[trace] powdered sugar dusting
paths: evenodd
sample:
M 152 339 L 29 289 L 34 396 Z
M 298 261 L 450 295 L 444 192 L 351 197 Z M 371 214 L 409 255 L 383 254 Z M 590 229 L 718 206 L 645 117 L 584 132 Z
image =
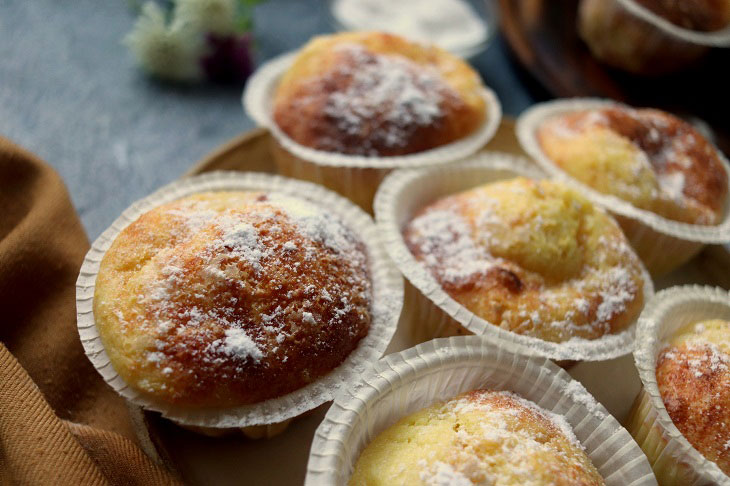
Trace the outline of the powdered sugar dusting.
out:
M 371 156 L 400 155 L 430 148 L 428 134 L 434 132 L 456 108 L 465 106 L 464 101 L 456 90 L 449 85 L 436 66 L 427 63 L 418 63 L 401 54 L 376 52 L 356 43 L 343 43 L 333 47 L 332 54 L 336 60 L 332 67 L 300 81 L 299 90 L 276 107 L 274 117 L 281 128 L 296 140 L 319 150 L 331 152 Z M 311 127 L 300 127 L 292 113 L 297 113 L 310 118 Z
M 635 296 L 637 289 L 634 282 L 626 268 L 614 267 L 605 271 L 603 277 L 609 285 L 600 290 L 601 301 L 596 312 L 596 319 L 600 321 L 607 321 L 626 308 L 626 304 L 632 300 Z
M 217 225 L 221 228 L 222 232 L 220 245 L 228 249 L 229 253 L 228 257 L 236 257 L 244 260 L 252 266 L 259 272 L 264 269 L 260 262 L 269 250 L 264 245 L 259 242 L 259 236 L 258 229 L 249 223 L 240 222 L 238 218 L 228 217 L 219 218 Z
M 659 357 L 659 361 L 666 359 L 685 363 L 689 370 L 695 378 L 700 378 L 706 375 L 712 375 L 730 370 L 730 355 L 714 342 L 707 338 L 706 333 L 715 334 L 719 332 L 713 328 L 708 330 L 711 321 L 701 321 L 692 325 L 676 336 L 677 344 L 666 343 L 662 346 Z M 722 345 L 726 346 L 730 340 L 723 331 L 721 335 Z M 727 330 L 727 324 L 723 324 L 722 329 Z
M 722 351 L 719 347 L 712 343 L 708 342 L 692 342 L 682 347 L 687 351 L 680 352 L 677 347 L 671 346 L 665 347 L 661 353 L 659 360 L 665 359 L 674 360 L 681 360 L 685 362 L 690 371 L 695 378 L 700 378 L 706 375 L 712 375 L 721 372 L 728 371 L 730 363 L 730 356 Z
M 660 187 L 668 197 L 681 202 L 684 196 L 685 177 L 682 172 L 677 171 L 675 172 L 670 172 L 662 174 L 658 178 L 658 182 Z
M 355 71 L 344 73 L 353 77 L 345 90 L 332 92 L 324 108 L 325 113 L 336 120 L 340 129 L 346 134 L 357 135 L 368 129 L 373 120 L 380 120 L 382 130 L 372 131 L 373 142 L 390 147 L 404 146 L 413 132 L 413 126 L 426 126 L 433 123 L 444 115 L 440 107 L 443 98 L 440 92 L 444 90 L 446 85 L 438 73 L 430 68 L 418 66 L 404 57 L 388 55 L 374 55 L 355 43 L 338 46 L 337 51 L 354 60 Z M 342 66 L 343 71 L 351 68 Z
M 134 304 L 110 301 L 111 311 L 123 332 L 143 336 L 145 342 L 152 342 L 143 356 L 147 366 L 158 369 L 162 374 L 179 377 L 192 387 L 221 386 L 231 379 L 244 380 L 251 369 L 281 368 L 301 357 L 300 346 L 306 346 L 312 359 L 331 347 L 332 342 L 342 343 L 338 352 L 347 353 L 367 332 L 370 320 L 371 286 L 367 253 L 362 242 L 341 220 L 306 201 L 274 193 L 210 193 L 181 200 L 153 210 L 135 223 L 142 232 L 159 232 L 163 226 L 171 238 L 155 237 L 154 243 L 170 245 L 150 248 L 146 240 L 140 243 L 150 259 L 129 269 L 129 282 L 118 289 L 133 292 Z M 291 364 L 307 381 L 316 378 L 304 367 Z M 146 381 L 138 384 L 141 388 L 152 385 Z M 338 355 L 329 350 L 327 360 Z M 132 248 L 136 242 L 127 240 L 125 244 Z M 128 248 L 121 254 L 135 256 Z M 205 384 L 204 376 L 216 381 Z M 195 373 L 196 379 L 183 378 Z M 266 386 L 259 391 L 266 396 Z
M 257 362 L 263 357 L 263 353 L 257 344 L 241 329 L 233 328 L 225 330 L 225 336 L 226 336 L 221 348 L 223 352 L 231 355 L 235 355 L 244 359 L 250 358 Z
M 604 128 L 626 138 L 636 149 L 634 159 L 621 161 L 632 163 L 634 180 L 618 178 L 612 181 L 618 196 L 634 198 L 631 202 L 645 209 L 654 211 L 672 219 L 678 218 L 696 224 L 715 224 L 727 196 L 726 174 L 716 150 L 702 135 L 689 124 L 666 113 L 656 110 L 615 106 L 608 108 L 580 111 L 561 116 L 556 116 L 546 121 L 540 131 L 565 139 L 574 138 L 593 128 Z M 646 173 L 654 174 L 655 185 L 647 186 Z M 688 210 L 688 215 L 677 214 L 678 208 Z M 570 172 L 570 165 L 563 167 Z
M 436 458 L 423 458 L 419 460 L 420 478 L 427 485 L 441 485 L 502 484 L 501 481 L 529 486 L 544 484 L 536 473 L 534 459 L 538 454 L 542 457 L 558 457 L 570 468 L 584 469 L 590 461 L 584 456 L 584 462 L 577 458 L 583 450 L 571 427 L 563 417 L 552 413 L 521 397 L 510 392 L 493 392 L 481 390 L 457 397 L 435 409 L 434 417 L 451 417 L 456 423 L 453 445 L 445 456 Z M 536 421 L 545 421 L 553 427 L 554 440 L 541 433 L 526 425 L 523 420 Z M 461 422 L 463 417 L 474 412 L 478 413 L 479 428 L 467 427 Z M 576 450 L 571 453 L 567 452 L 559 437 Z
M 488 393 L 507 397 L 512 401 L 540 416 L 548 420 L 560 430 L 564 437 L 576 447 L 583 448 L 582 444 L 575 436 L 571 426 L 567 422 L 564 417 L 560 416 L 540 407 L 533 402 L 509 391 L 502 391 L 498 392 L 488 392 Z M 493 404 L 481 401 L 468 396 L 449 402 L 449 406 L 456 414 L 470 412 L 477 410 L 484 413 L 499 413 L 514 414 L 514 409 L 509 409 L 505 410 L 499 409 L 495 409 Z
M 474 483 L 466 476 L 454 469 L 454 467 L 441 461 L 437 461 L 430 465 L 425 460 L 421 459 L 418 464 L 421 468 L 420 479 L 424 482 L 425 486 L 472 486 Z
M 578 120 L 572 119 L 570 124 L 566 118 L 560 117 L 551 118 L 548 125 L 552 135 L 562 138 L 571 139 L 578 135 L 586 128 L 592 126 L 604 126 L 608 124 L 608 120 L 604 113 L 598 110 L 586 111 Z
M 488 34 L 487 26 L 470 4 L 464 0 L 429 0 L 428 8 L 423 8 L 422 0 L 337 0 L 332 3 L 332 11 L 336 18 L 350 30 L 357 31 L 385 31 L 394 33 L 419 42 L 433 43 L 453 52 L 467 51 L 484 42 Z
M 571 380 L 565 387 L 565 393 L 570 396 L 570 398 L 584 406 L 591 414 L 600 419 L 604 419 L 607 415 L 600 408 L 598 403 L 583 386 L 581 383 L 576 380 Z
M 659 352 L 655 371 L 657 386 L 666 410 L 674 424 L 693 447 L 709 460 L 715 462 L 724 471 L 728 470 L 727 444 L 730 440 L 730 414 L 727 407 L 730 402 L 730 357 L 727 352 L 728 340 L 728 322 L 723 320 L 710 320 L 684 326 L 672 336 L 669 345 L 665 344 Z
M 477 246 L 471 233 L 471 228 L 458 213 L 450 210 L 434 210 L 425 213 L 411 222 L 408 229 L 415 235 L 416 244 L 423 256 L 425 264 L 434 270 L 440 279 L 446 282 L 454 283 L 485 271 L 494 266 L 493 259 L 484 248 Z
M 496 210 L 498 202 L 480 190 L 474 190 L 467 197 L 451 196 L 436 202 L 417 214 L 404 228 L 404 239 L 413 254 L 452 297 L 491 323 L 514 332 L 560 342 L 578 338 L 593 339 L 614 331 L 611 324 L 632 306 L 644 290 L 639 260 L 618 230 L 612 233 L 607 230 L 597 238 L 593 250 L 587 255 L 577 273 L 563 279 L 529 270 L 516 261 L 494 256 L 491 251 L 498 242 L 492 231 L 516 233 Z M 545 222 L 538 213 L 529 228 L 541 228 Z M 472 307 L 477 299 L 481 299 L 477 307 Z

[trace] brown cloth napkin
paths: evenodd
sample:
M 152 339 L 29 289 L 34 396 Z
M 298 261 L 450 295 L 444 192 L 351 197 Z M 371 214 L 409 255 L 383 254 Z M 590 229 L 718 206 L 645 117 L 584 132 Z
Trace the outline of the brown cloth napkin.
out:
M 92 484 L 145 485 L 179 484 L 172 474 L 146 456 L 138 446 L 136 435 L 125 403 L 102 379 L 85 356 L 76 329 L 75 298 L 75 282 L 89 243 L 60 178 L 54 169 L 0 136 L 0 484 L 72 484 L 76 486 Z

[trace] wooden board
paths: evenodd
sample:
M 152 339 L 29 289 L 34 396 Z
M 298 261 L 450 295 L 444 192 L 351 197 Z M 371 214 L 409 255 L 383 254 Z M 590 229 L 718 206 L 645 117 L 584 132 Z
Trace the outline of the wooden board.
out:
M 153 456 L 158 453 L 158 459 L 177 471 L 186 483 L 200 485 L 290 485 L 303 484 L 310 446 L 315 430 L 324 417 L 328 407 L 327 403 L 307 417 L 294 421 L 283 434 L 268 440 L 249 440 L 237 435 L 223 438 L 209 438 L 180 428 L 153 412 L 136 413 L 141 439 Z M 640 387 L 640 382 L 633 364 L 632 355 L 610 361 L 598 363 L 580 363 L 569 370 L 570 374 L 579 381 L 621 421 L 625 417 Z M 270 138 L 266 130 L 258 129 L 241 135 L 203 159 L 186 174 L 191 175 L 214 170 L 230 170 L 276 172 L 269 152 Z M 714 280 L 706 274 L 704 265 L 717 266 L 712 256 L 703 255 L 658 281 L 658 288 L 684 283 L 715 284 Z M 514 135 L 514 120 L 506 119 L 502 123 L 494 138 L 488 145 L 488 149 L 524 155 Z M 405 336 L 397 332 L 387 352 L 394 352 L 413 346 Z
M 715 140 L 724 153 L 730 153 L 730 123 L 727 116 L 730 106 L 728 94 L 730 90 L 730 49 L 716 49 L 692 67 L 676 74 L 654 77 L 644 77 L 630 74 L 605 66 L 595 59 L 577 34 L 576 24 L 577 0 L 499 0 L 500 20 L 503 33 L 519 62 L 554 97 L 594 96 L 611 98 L 639 106 L 649 106 L 661 108 L 687 118 L 697 117 L 707 122 L 715 133 Z

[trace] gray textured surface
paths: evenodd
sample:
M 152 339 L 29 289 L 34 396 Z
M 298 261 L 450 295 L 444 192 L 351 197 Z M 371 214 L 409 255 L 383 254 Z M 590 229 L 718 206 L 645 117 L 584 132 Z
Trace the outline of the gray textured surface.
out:
M 151 81 L 138 71 L 120 40 L 132 26 L 134 16 L 124 0 L 0 0 L 0 133 L 40 156 L 56 168 L 66 182 L 91 240 L 97 237 L 129 204 L 178 177 L 195 162 L 218 145 L 254 126 L 242 113 L 239 88 L 215 86 L 179 87 Z M 301 45 L 312 35 L 332 30 L 327 15 L 327 5 L 323 1 L 271 0 L 256 10 L 257 58 L 262 60 Z M 505 44 L 499 40 L 473 62 L 487 83 L 496 90 L 507 114 L 518 114 L 533 101 L 508 61 Z

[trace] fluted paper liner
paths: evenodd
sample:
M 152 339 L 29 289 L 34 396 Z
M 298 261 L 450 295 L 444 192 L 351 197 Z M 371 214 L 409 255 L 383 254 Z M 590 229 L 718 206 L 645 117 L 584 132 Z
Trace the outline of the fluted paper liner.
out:
M 316 431 L 310 454 L 305 485 L 345 485 L 352 473 L 356 461 L 367 444 L 386 428 L 411 413 L 468 391 L 477 389 L 504 390 L 513 392 L 566 419 L 608 486 L 640 486 L 657 485 L 651 469 L 644 455 L 626 430 L 576 381 L 547 359 L 516 354 L 516 348 L 508 345 L 494 346 L 478 336 L 462 336 L 433 340 L 402 352 L 388 355 L 336 398 L 325 418 Z
M 317 185 L 269 174 L 234 172 L 211 172 L 203 175 L 182 179 L 166 186 L 149 196 L 131 205 L 93 244 L 85 258 L 77 282 L 77 321 L 79 334 L 87 356 L 108 384 L 124 398 L 146 409 L 161 412 L 163 416 L 182 424 L 199 427 L 226 428 L 277 424 L 298 416 L 332 399 L 339 388 L 354 380 L 383 354 L 395 331 L 402 304 L 402 280 L 390 263 L 386 254 L 377 242 L 377 230 L 371 218 L 347 200 Z M 371 325 L 368 333 L 342 364 L 323 377 L 291 393 L 254 404 L 216 409 L 191 409 L 172 405 L 143 396 L 126 384 L 113 368 L 103 346 L 95 324 L 93 312 L 94 285 L 102 258 L 118 234 L 141 215 L 155 207 L 199 192 L 224 190 L 277 192 L 308 200 L 332 214 L 338 215 L 348 227 L 362 239 L 368 252 L 373 292 Z
M 381 180 L 393 169 L 422 167 L 449 163 L 473 154 L 483 147 L 495 134 L 502 116 L 501 106 L 495 93 L 485 85 L 482 92 L 486 105 L 486 118 L 483 124 L 473 133 L 457 141 L 425 151 L 406 155 L 381 157 L 343 154 L 318 150 L 297 143 L 280 130 L 272 117 L 274 95 L 280 79 L 295 59 L 298 52 L 291 52 L 274 58 L 259 68 L 248 81 L 243 96 L 243 105 L 249 116 L 259 125 L 269 129 L 276 143 L 274 153 L 278 169 L 282 174 L 322 184 L 346 196 L 368 211 L 371 207 L 373 196 Z
M 616 0 L 622 7 L 635 16 L 643 20 L 661 31 L 668 36 L 690 43 L 711 47 L 726 47 L 730 46 L 730 25 L 718 30 L 708 32 L 688 29 L 676 25 L 670 22 L 662 16 L 656 14 L 644 6 L 634 0 Z
M 519 117 L 516 127 L 517 136 L 522 147 L 550 176 L 573 186 L 593 201 L 608 209 L 614 215 L 647 268 L 656 276 L 666 273 L 687 261 L 700 251 L 705 244 L 717 244 L 730 242 L 730 197 L 726 202 L 722 221 L 717 225 L 699 225 L 680 222 L 665 218 L 653 212 L 638 208 L 616 196 L 602 193 L 579 181 L 552 161 L 542 150 L 536 133 L 543 122 L 555 116 L 582 110 L 600 109 L 613 106 L 629 108 L 615 101 L 585 98 L 573 98 L 542 103 L 528 110 Z M 721 152 L 716 150 L 721 160 L 730 184 L 730 165 Z
M 402 234 L 402 228 L 417 210 L 439 198 L 491 182 L 522 176 L 537 179 L 545 178 L 545 174 L 525 158 L 499 152 L 483 152 L 460 164 L 426 169 L 397 171 L 389 175 L 378 190 L 374 206 L 381 239 L 392 260 L 407 279 L 404 311 L 401 325 L 409 325 L 409 333 L 416 342 L 422 342 L 435 337 L 474 333 L 498 344 L 507 343 L 521 347 L 523 353 L 547 357 L 555 360 L 584 361 L 599 361 L 611 359 L 630 353 L 633 348 L 635 322 L 619 333 L 611 334 L 592 340 L 574 338 L 561 343 L 552 342 L 502 329 L 474 314 L 447 294 L 425 266 L 418 262 L 408 249 Z M 642 266 L 644 282 L 644 298 L 647 302 L 654 292 L 652 281 L 647 271 Z
M 708 460 L 690 444 L 673 423 L 664 405 L 656 379 L 656 367 L 658 355 L 665 344 L 682 326 L 707 319 L 721 319 L 730 320 L 730 293 L 718 288 L 689 285 L 676 287 L 659 292 L 643 311 L 637 331 L 637 346 L 634 352 L 635 361 L 643 386 L 632 411 L 627 427 L 647 455 L 658 479 L 664 485 L 679 486 L 730 485 L 730 480 L 714 462 Z

